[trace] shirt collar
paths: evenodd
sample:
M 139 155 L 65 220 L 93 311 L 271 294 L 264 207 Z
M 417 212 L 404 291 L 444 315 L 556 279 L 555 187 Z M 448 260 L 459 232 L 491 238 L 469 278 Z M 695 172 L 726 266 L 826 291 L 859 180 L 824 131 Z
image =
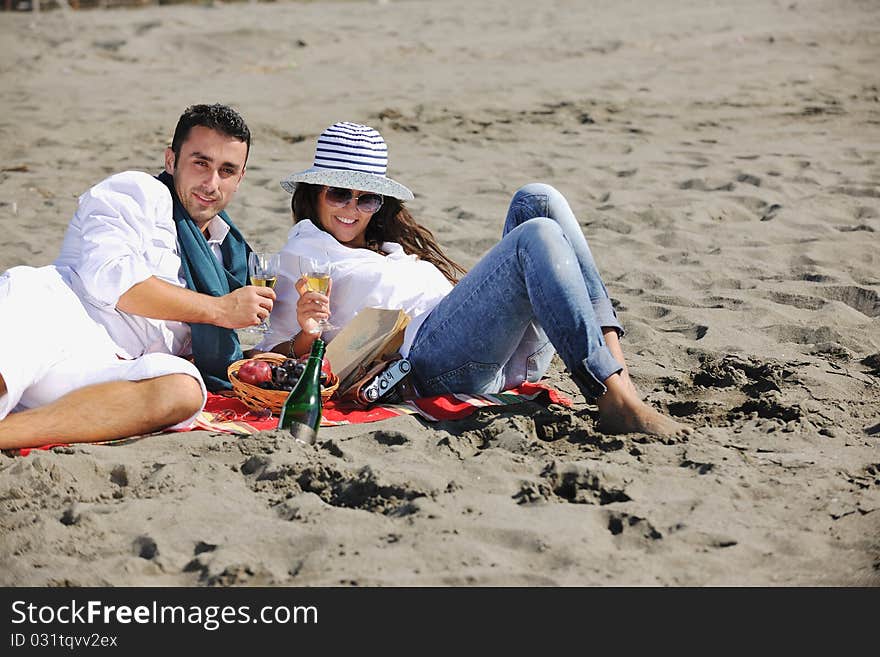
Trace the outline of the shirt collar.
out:
M 222 243 L 230 232 L 230 226 L 218 215 L 214 216 L 208 224 L 208 233 L 210 237 L 207 240 L 209 244 L 222 244 Z

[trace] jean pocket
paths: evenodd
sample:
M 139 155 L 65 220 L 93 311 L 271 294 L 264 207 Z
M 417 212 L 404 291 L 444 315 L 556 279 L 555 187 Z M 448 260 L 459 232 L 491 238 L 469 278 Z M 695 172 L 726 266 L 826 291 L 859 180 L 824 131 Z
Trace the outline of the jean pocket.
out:
M 548 340 L 544 345 L 531 355 L 528 358 L 526 362 L 526 380 L 530 382 L 537 382 L 542 378 L 548 369 L 553 356 L 556 352 L 554 346 Z
M 460 366 L 425 380 L 419 387 L 422 394 L 430 395 L 456 393 L 489 394 L 500 392 L 503 384 L 502 368 L 497 364 L 470 361 Z

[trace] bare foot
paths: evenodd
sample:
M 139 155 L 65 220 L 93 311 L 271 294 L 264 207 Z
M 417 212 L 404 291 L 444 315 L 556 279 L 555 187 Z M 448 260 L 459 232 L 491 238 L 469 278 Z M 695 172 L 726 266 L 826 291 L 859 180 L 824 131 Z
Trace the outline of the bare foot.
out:
M 660 413 L 641 400 L 619 374 L 610 376 L 605 382 L 608 391 L 597 400 L 600 413 L 599 429 L 606 433 L 644 433 L 661 436 L 683 436 L 692 433 L 692 429 Z
M 607 347 L 616 360 L 622 365 L 623 369 L 619 374 L 625 386 L 629 388 L 632 394 L 641 399 L 642 395 L 630 378 L 628 369 L 616 329 L 607 327 L 603 327 L 603 337 Z
M 637 398 L 642 399 L 642 394 L 631 379 L 629 375 L 628 367 L 625 364 L 623 370 L 619 373 L 624 383 Z
M 615 434 L 626 433 L 645 433 L 653 435 L 670 437 L 675 436 L 684 436 L 692 433 L 692 429 L 657 411 L 643 402 L 638 402 L 639 408 L 633 408 L 624 413 L 604 413 L 600 406 L 600 421 L 598 427 L 603 433 Z

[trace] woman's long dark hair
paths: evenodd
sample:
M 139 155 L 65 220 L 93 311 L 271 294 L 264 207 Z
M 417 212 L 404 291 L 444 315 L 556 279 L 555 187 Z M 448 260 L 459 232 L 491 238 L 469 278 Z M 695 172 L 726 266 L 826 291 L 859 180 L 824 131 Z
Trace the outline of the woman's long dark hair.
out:
M 417 223 L 401 201 L 393 197 L 384 196 L 384 204 L 372 217 L 365 234 L 368 248 L 378 251 L 382 242 L 395 242 L 401 245 L 405 253 L 414 255 L 432 264 L 454 285 L 466 270 L 443 253 L 431 231 Z M 298 183 L 292 198 L 291 205 L 294 223 L 304 219 L 310 219 L 319 229 L 323 229 L 318 220 L 317 206 L 318 198 L 323 186 L 303 183 Z

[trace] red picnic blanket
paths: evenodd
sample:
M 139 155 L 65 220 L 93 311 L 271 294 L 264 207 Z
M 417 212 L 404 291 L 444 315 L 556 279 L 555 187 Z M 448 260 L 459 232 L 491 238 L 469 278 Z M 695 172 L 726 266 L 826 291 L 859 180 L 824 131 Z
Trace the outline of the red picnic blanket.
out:
M 414 414 L 428 421 L 453 420 L 466 417 L 481 407 L 509 405 L 537 399 L 543 395 L 552 403 L 570 406 L 572 401 L 553 388 L 541 384 L 523 383 L 518 387 L 498 394 L 484 395 L 453 394 L 422 398 L 397 404 L 378 404 L 368 409 L 362 409 L 353 404 L 329 401 L 324 404 L 321 426 L 333 426 L 374 422 L 401 415 Z M 198 416 L 194 425 L 181 431 L 204 430 L 246 435 L 277 428 L 279 419 L 267 412 L 260 413 L 250 410 L 239 398 L 209 393 L 205 407 Z M 119 445 L 129 443 L 147 436 L 139 436 L 98 443 L 108 445 Z M 23 448 L 14 453 L 23 456 L 28 455 L 32 449 Z M 63 445 L 53 444 L 37 448 L 43 450 Z
M 374 422 L 405 414 L 415 414 L 429 421 L 462 419 L 481 407 L 516 404 L 546 395 L 550 402 L 570 406 L 572 401 L 552 388 L 540 384 L 524 383 L 517 388 L 493 395 L 453 394 L 422 398 L 397 404 L 379 404 L 365 410 L 351 403 L 343 403 L 331 400 L 324 404 L 321 426 L 333 426 Z M 239 398 L 209 394 L 207 403 L 192 429 L 247 434 L 277 428 L 278 416 L 251 411 Z

